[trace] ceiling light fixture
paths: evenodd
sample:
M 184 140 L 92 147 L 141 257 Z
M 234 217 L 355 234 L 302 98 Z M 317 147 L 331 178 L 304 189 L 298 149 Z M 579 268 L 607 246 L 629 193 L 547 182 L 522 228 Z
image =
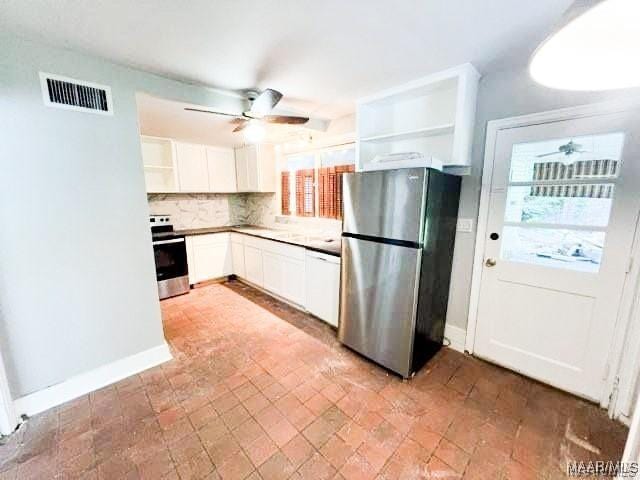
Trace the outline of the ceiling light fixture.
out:
M 556 31 L 543 42 L 533 54 L 529 69 L 534 80 L 546 86 L 553 88 L 584 91 L 613 89 L 640 86 L 640 63 L 637 58 L 640 53 L 640 0 L 576 0 L 565 13 Z
M 258 122 L 252 121 L 243 129 L 244 138 L 246 142 L 250 144 L 254 144 L 262 142 L 266 135 L 265 127 Z

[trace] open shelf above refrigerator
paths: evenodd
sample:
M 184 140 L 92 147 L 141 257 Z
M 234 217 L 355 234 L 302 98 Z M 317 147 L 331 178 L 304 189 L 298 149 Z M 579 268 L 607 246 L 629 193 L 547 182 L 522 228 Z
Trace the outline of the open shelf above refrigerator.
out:
M 417 167 L 464 167 L 470 164 L 471 145 L 474 123 L 477 89 L 480 76 L 470 63 L 422 78 L 359 100 L 357 104 L 357 171 Z

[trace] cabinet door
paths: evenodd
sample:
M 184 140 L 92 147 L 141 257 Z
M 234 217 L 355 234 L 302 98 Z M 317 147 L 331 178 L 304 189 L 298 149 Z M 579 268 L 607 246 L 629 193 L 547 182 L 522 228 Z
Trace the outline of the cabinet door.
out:
M 246 155 L 247 173 L 247 191 L 256 192 L 260 191 L 260 185 L 259 181 L 260 175 L 259 171 L 260 165 L 258 154 L 258 147 L 254 145 L 245 146 Z
M 188 257 L 190 276 L 190 283 L 195 283 L 207 280 L 219 278 L 227 276 L 232 273 L 232 264 L 231 249 L 229 239 L 229 235 L 225 233 L 217 234 L 202 235 L 190 237 L 189 248 L 191 252 Z
M 245 271 L 246 279 L 255 284 L 261 287 L 263 286 L 263 270 L 262 253 L 259 249 L 245 244 Z
M 245 267 L 245 260 L 244 245 L 241 243 L 237 243 L 232 241 L 231 246 L 232 253 L 233 273 L 239 277 L 246 278 Z
M 179 185 L 179 191 L 184 192 L 205 192 L 209 191 L 208 169 L 205 146 L 200 145 L 181 143 L 176 143 L 176 155 Z
M 247 151 L 245 147 L 235 149 L 236 176 L 237 184 L 237 191 L 244 192 L 249 190 L 248 177 L 248 172 Z
M 304 306 L 305 302 L 305 262 L 303 261 L 282 257 L 283 275 L 283 285 L 281 295 L 285 298 L 299 305 Z
M 273 145 L 262 144 L 255 147 L 257 148 L 256 164 L 256 171 L 258 175 L 256 191 L 265 192 L 276 192 L 276 164 L 275 151 Z
M 263 284 L 264 288 L 278 295 L 283 295 L 284 265 L 283 259 L 281 256 L 268 252 L 263 252 Z
M 339 295 L 340 283 L 340 265 L 320 255 L 315 256 L 308 253 L 306 259 L 306 302 L 305 306 L 308 311 L 317 317 L 336 327 L 338 326 Z
M 208 169 L 209 187 L 211 192 L 227 193 L 237 191 L 236 176 L 236 168 L 235 155 L 233 149 L 220 148 L 214 147 L 206 147 L 206 153 Z

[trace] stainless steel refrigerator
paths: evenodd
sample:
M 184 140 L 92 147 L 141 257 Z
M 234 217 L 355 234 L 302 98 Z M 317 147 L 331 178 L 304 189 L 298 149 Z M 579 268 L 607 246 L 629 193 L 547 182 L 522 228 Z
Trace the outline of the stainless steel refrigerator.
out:
M 340 301 L 339 340 L 348 347 L 407 379 L 438 351 L 443 340 L 460 190 L 460 178 L 427 168 L 413 168 L 345 174 L 343 178 L 343 200 L 344 204 Z

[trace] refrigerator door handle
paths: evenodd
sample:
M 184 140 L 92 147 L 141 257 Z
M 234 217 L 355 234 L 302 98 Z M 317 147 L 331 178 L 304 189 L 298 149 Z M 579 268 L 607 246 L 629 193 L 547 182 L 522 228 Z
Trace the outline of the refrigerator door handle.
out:
M 422 249 L 422 244 L 418 242 L 388 238 L 365 235 L 348 232 L 343 232 L 342 236 L 346 238 L 350 238 L 384 244 L 404 247 L 416 249 Z

